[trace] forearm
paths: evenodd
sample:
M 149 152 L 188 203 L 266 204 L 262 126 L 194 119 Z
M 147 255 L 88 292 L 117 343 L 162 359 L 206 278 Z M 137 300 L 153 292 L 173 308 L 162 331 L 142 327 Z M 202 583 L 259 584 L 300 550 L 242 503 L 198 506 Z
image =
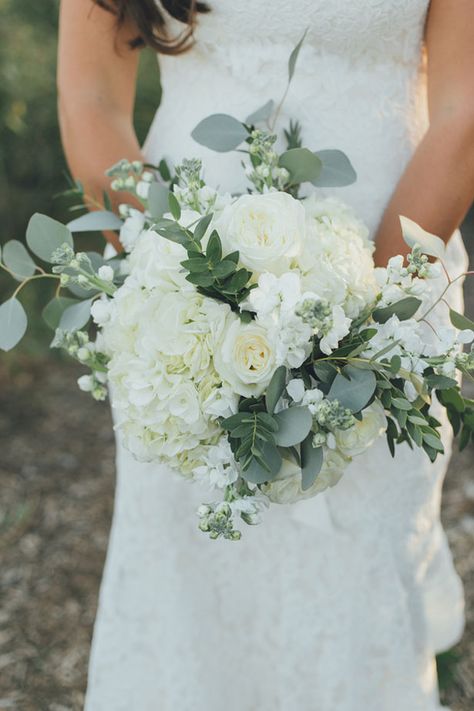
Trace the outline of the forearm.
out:
M 399 219 L 399 215 L 405 215 L 421 225 L 427 231 L 437 235 L 447 241 L 463 219 L 471 204 L 474 197 L 474 121 L 470 116 L 457 118 L 452 116 L 447 116 L 433 122 L 406 169 L 387 207 L 376 235 L 376 247 L 375 260 L 378 265 L 385 265 L 390 257 L 396 254 L 407 254 L 408 248 L 402 237 Z
M 59 101 L 59 115 L 62 140 L 69 167 L 74 178 L 79 180 L 83 183 L 87 194 L 97 200 L 101 201 L 102 191 L 110 189 L 110 180 L 104 172 L 120 159 L 143 160 L 142 153 L 130 119 L 108 106 L 104 106 L 98 101 L 81 102 L 77 108 L 72 109 L 73 101 Z

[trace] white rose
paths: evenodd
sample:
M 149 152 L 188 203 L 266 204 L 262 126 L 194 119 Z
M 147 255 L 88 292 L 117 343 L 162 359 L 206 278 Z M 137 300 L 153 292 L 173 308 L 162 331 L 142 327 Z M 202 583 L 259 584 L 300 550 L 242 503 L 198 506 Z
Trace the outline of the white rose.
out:
M 244 195 L 225 208 L 214 224 L 221 238 L 225 252 L 239 250 L 241 263 L 257 274 L 266 271 L 279 275 L 288 270 L 292 258 L 298 254 L 304 239 L 305 225 L 305 213 L 302 204 L 286 193 L 274 191 L 261 195 Z
M 386 429 L 387 423 L 383 408 L 378 402 L 374 402 L 362 411 L 362 421 L 356 420 L 355 424 L 347 430 L 336 430 L 335 434 L 336 444 L 340 452 L 345 456 L 352 457 L 360 454 L 367 450 L 374 442 Z
M 245 396 L 258 396 L 262 394 L 269 382 L 275 368 L 275 347 L 266 329 L 254 322 L 244 325 L 239 318 L 233 315 L 228 320 L 222 339 L 214 354 L 214 364 L 218 373 L 223 380 L 230 384 L 236 393 Z
M 151 289 L 158 287 L 171 291 L 179 289 L 195 290 L 185 278 L 186 275 L 180 263 L 186 258 L 186 251 L 181 245 L 166 239 L 152 230 L 142 232 L 130 257 L 130 269 L 139 285 Z

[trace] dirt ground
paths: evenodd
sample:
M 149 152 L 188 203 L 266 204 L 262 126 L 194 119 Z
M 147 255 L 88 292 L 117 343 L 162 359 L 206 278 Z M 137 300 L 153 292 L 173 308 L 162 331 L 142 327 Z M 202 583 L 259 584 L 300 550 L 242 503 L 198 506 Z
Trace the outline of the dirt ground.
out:
M 79 372 L 75 365 L 25 361 L 16 364 L 13 372 L 0 369 L 0 711 L 81 711 L 83 703 L 88 653 L 113 504 L 114 470 L 114 447 L 109 411 L 106 403 L 97 404 L 75 387 L 75 379 Z M 474 495 L 473 449 L 453 456 L 444 491 L 443 517 L 458 570 L 464 582 L 467 606 L 467 628 L 462 642 L 439 661 L 444 701 L 454 711 L 472 711 L 474 704 Z

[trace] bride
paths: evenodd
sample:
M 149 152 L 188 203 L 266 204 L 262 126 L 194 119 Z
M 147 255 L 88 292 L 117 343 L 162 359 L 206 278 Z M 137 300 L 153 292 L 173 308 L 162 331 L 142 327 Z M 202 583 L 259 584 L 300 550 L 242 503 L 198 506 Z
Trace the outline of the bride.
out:
M 156 466 L 137 463 L 117 441 L 117 486 L 115 511 L 90 660 L 86 711 L 435 711 L 439 706 L 434 655 L 457 642 L 463 628 L 463 597 L 439 519 L 440 492 L 448 457 L 431 464 L 423 452 L 400 446 L 393 460 L 383 440 L 366 454 L 357 458 L 339 485 L 313 500 L 272 508 L 263 526 L 250 529 L 238 545 L 199 536 L 192 514 L 201 500 L 200 489 Z M 305 144 L 317 149 L 336 147 L 345 151 L 358 171 L 358 182 L 337 192 L 367 222 L 376 241 L 376 262 L 382 264 L 405 249 L 397 217 L 404 213 L 448 242 L 448 269 L 454 276 L 465 269 L 465 255 L 457 229 L 474 195 L 474 102 L 472 93 L 474 5 L 471 0 L 240 0 L 210 0 L 209 7 L 189 0 L 115 0 L 62 0 L 59 53 L 60 119 L 65 150 L 73 173 L 98 194 L 107 184 L 103 171 L 121 158 L 180 161 L 185 155 L 204 158 L 207 182 L 235 192 L 246 188 L 235 179 L 238 154 L 216 155 L 192 141 L 190 130 L 209 113 L 226 112 L 242 118 L 272 97 L 278 99 L 285 87 L 287 57 L 307 26 L 308 33 L 277 129 L 281 133 L 292 117 L 301 120 Z M 142 150 L 131 127 L 139 46 L 149 44 L 159 52 L 164 99 Z M 452 288 L 452 300 L 460 310 L 461 293 Z M 446 426 L 444 441 L 449 451 L 451 433 Z

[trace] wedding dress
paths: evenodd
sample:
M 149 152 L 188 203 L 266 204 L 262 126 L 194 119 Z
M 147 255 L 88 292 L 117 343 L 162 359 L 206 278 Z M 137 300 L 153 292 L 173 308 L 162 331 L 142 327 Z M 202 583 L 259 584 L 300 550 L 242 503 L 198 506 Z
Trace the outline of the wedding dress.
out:
M 383 439 L 367 453 L 355 459 L 340 483 L 315 499 L 290 506 L 273 506 L 260 527 L 244 526 L 241 542 L 211 541 L 198 530 L 194 511 L 204 498 L 200 486 L 181 479 L 162 467 L 137 463 L 117 442 L 118 476 L 115 511 L 92 648 L 86 711 L 433 711 L 439 709 L 434 654 L 458 641 L 463 627 L 463 595 L 439 520 L 440 492 L 449 457 L 440 457 L 433 466 L 423 452 L 401 446 L 393 460 Z M 374 232 L 393 189 L 427 126 L 422 40 L 428 0 L 240 0 L 214 0 L 210 14 L 200 16 L 194 49 L 181 57 L 160 57 L 163 100 L 145 145 L 147 159 L 203 157 L 208 184 L 235 191 L 243 188 L 239 153 L 216 154 L 194 143 L 189 133 L 201 118 L 218 111 L 243 118 L 271 98 L 278 100 L 286 86 L 288 55 L 308 26 L 308 33 L 277 128 L 287 127 L 290 117 L 301 120 L 304 145 L 314 149 L 337 147 L 347 152 L 359 176 L 352 187 L 327 190 L 351 204 Z M 448 268 L 455 276 L 466 267 L 460 235 L 456 233 L 448 245 Z M 463 308 L 459 286 L 450 293 L 455 309 Z M 451 430 L 445 425 L 444 441 L 449 454 Z

